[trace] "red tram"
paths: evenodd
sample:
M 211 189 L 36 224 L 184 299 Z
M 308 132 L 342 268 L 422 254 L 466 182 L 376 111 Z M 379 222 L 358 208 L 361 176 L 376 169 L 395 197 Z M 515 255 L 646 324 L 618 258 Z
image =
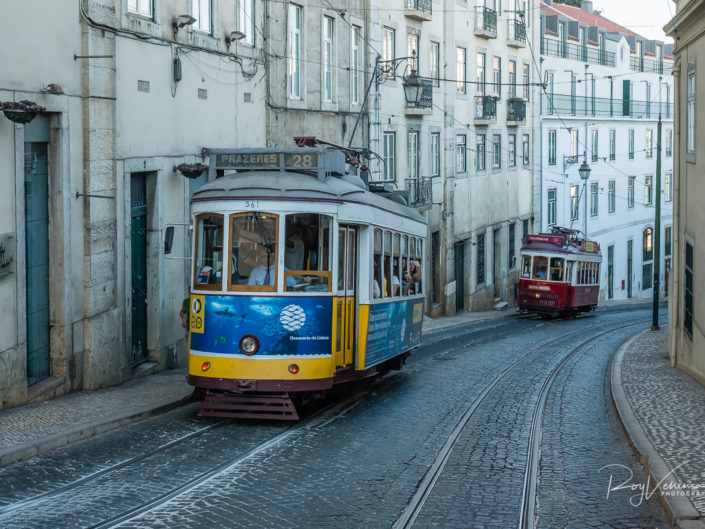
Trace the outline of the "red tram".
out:
M 559 227 L 555 227 L 548 233 L 528 235 L 521 250 L 521 273 L 518 288 L 518 304 L 520 312 L 547 315 L 573 315 L 594 310 L 598 304 L 600 269 L 602 257 L 598 243 L 581 238 L 578 231 Z

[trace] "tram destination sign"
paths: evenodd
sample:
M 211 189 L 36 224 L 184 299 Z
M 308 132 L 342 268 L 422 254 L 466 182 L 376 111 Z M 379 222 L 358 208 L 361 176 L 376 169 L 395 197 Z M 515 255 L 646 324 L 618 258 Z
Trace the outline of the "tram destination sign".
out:
M 316 170 L 318 167 L 318 153 L 306 152 L 248 152 L 220 153 L 216 154 L 216 169 L 253 170 L 267 170 L 295 169 Z

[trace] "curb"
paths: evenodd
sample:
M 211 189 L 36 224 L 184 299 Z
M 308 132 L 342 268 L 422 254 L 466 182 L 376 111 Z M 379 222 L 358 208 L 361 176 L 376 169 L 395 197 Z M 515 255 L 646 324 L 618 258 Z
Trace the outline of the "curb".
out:
M 147 407 L 107 420 L 77 427 L 43 438 L 23 444 L 0 450 L 0 468 L 10 465 L 21 460 L 28 459 L 49 451 L 57 449 L 77 441 L 92 437 L 137 421 L 172 410 L 190 402 L 191 393 L 177 400 L 166 403 L 156 407 Z
M 633 411 L 622 385 L 622 362 L 624 354 L 631 344 L 641 335 L 650 331 L 646 330 L 637 334 L 622 344 L 615 354 L 611 366 L 610 380 L 612 399 L 628 440 L 650 480 L 652 488 L 656 491 L 670 518 L 681 529 L 705 529 L 705 522 L 701 521 L 700 515 L 689 498 L 678 496 L 663 495 L 661 485 L 679 484 L 672 474 L 672 471 L 655 449 Z

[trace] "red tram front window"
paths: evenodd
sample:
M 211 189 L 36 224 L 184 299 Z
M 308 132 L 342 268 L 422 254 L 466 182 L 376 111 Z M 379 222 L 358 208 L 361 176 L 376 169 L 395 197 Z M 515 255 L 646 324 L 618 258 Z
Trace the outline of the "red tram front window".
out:
M 536 256 L 534 258 L 533 275 L 533 279 L 547 279 L 548 263 L 548 258 Z
M 527 255 L 525 255 L 522 259 L 522 273 L 521 277 L 526 278 L 530 278 L 531 274 L 531 256 Z
M 564 261 L 562 258 L 551 258 L 550 263 L 550 281 L 563 281 L 563 277 Z

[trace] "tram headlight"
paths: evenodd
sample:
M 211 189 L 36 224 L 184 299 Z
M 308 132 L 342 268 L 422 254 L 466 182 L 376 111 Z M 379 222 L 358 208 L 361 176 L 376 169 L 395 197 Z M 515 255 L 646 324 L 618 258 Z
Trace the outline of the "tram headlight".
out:
M 260 343 L 257 337 L 253 335 L 249 334 L 242 337 L 239 343 L 239 347 L 241 352 L 246 355 L 253 355 L 257 353 L 260 347 Z
M 210 362 L 204 362 L 201 367 L 202 371 L 204 372 L 210 369 L 211 365 Z

